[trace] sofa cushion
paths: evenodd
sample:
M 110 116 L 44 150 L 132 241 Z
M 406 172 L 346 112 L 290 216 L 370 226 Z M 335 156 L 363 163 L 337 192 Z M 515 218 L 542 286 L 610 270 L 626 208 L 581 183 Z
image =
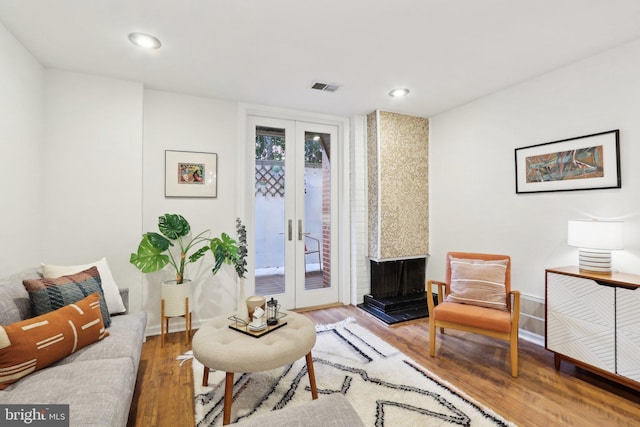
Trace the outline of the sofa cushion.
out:
M 110 314 L 122 313 L 126 311 L 125 307 L 119 292 L 118 287 L 114 279 L 106 259 L 104 257 L 94 262 L 82 265 L 63 266 L 57 265 L 52 265 L 41 263 L 43 274 L 45 278 L 56 278 L 61 276 L 74 274 L 94 266 L 98 269 L 102 281 L 101 284 L 108 309 Z
M 23 279 L 37 279 L 42 277 L 36 269 L 30 269 L 17 274 L 4 278 L 0 278 L 0 325 L 5 325 L 17 322 L 32 317 L 29 296 L 23 285 Z
M 498 260 L 463 259 L 450 257 L 451 277 L 450 292 L 445 301 L 475 305 L 483 307 L 506 310 L 506 291 L 505 284 L 508 259 Z
M 0 389 L 4 389 L 8 385 L 33 372 L 46 367 L 81 348 L 104 338 L 108 334 L 105 330 L 100 311 L 99 294 L 95 293 L 79 301 L 43 315 L 4 326 L 0 326 Z
M 98 292 L 100 296 L 100 306 L 104 325 L 108 328 L 111 323 L 109 312 L 106 304 L 101 286 L 101 279 L 96 267 L 92 267 L 84 271 L 74 274 L 60 277 L 55 279 L 47 278 L 32 280 L 24 280 L 23 283 L 29 294 L 31 302 L 32 314 L 35 316 L 44 314 L 80 300 L 93 293 Z
M 136 371 L 129 358 L 121 358 L 78 362 L 66 365 L 51 367 L 38 371 L 0 391 L 0 403 L 5 404 L 69 404 L 69 425 L 79 427 L 126 426 L 136 381 Z
M 100 341 L 79 350 L 56 362 L 56 365 L 62 365 L 82 361 L 121 358 L 130 358 L 137 370 L 139 364 L 146 324 L 147 312 L 136 312 L 124 315 L 113 316 L 108 339 Z

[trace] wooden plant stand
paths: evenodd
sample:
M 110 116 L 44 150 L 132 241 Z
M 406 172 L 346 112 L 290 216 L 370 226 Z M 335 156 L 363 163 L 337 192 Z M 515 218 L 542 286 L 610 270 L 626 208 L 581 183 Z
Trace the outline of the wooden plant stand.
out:
M 189 343 L 192 332 L 192 314 L 189 308 L 189 299 L 187 296 L 185 299 L 185 314 L 176 316 L 165 316 L 165 301 L 163 298 L 161 301 L 161 347 L 164 347 L 165 334 L 168 335 L 169 331 L 169 319 L 176 317 L 185 317 L 185 343 Z

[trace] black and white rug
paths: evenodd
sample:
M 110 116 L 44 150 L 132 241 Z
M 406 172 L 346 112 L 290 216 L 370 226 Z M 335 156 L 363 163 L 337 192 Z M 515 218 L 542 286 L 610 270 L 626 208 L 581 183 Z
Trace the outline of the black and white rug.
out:
M 411 426 L 515 426 L 491 410 L 477 403 L 456 388 L 442 380 L 349 318 L 337 324 L 318 326 L 317 342 L 312 352 L 319 399 L 325 394 L 341 393 L 346 396 L 367 426 L 386 427 Z M 234 422 L 263 413 L 289 406 L 294 406 L 311 400 L 306 364 L 303 358 L 291 365 L 273 370 L 248 374 L 236 374 L 231 419 Z M 203 365 L 194 359 L 193 366 L 195 397 L 195 421 L 197 427 L 222 425 L 222 416 L 225 372 L 211 370 L 208 387 L 202 387 Z

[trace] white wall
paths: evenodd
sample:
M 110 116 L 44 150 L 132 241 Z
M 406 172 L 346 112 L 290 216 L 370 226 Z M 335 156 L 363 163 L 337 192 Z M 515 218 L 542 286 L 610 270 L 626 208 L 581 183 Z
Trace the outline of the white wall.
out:
M 244 197 L 238 192 L 245 173 L 238 169 L 238 141 L 243 141 L 245 120 L 238 115 L 241 110 L 237 103 L 144 89 L 143 84 L 59 70 L 46 70 L 0 24 L 0 149 L 0 169 L 2 205 L 0 236 L 5 244 L 0 250 L 0 277 L 43 262 L 54 264 L 83 264 L 106 256 L 118 285 L 130 289 L 130 310 L 149 312 L 148 334 L 159 333 L 160 291 L 156 285 L 167 272 L 144 276 L 129 263 L 130 253 L 135 251 L 143 232 L 156 229 L 158 215 L 174 212 L 184 214 L 195 230 L 211 229 L 213 234 L 224 232 L 235 235 L 235 219 L 242 210 Z M 167 149 L 176 150 L 214 152 L 218 154 L 218 196 L 214 199 L 165 199 L 164 194 L 164 153 Z M 198 281 L 193 303 L 195 324 L 237 306 L 240 297 L 233 268 L 227 265 L 214 277 L 210 276 L 210 263 L 188 273 Z M 340 279 L 347 283 L 349 270 L 344 267 Z M 340 118 L 341 129 L 348 135 L 348 124 Z M 307 119 L 316 115 L 286 112 Z M 184 325 L 177 322 L 172 331 Z M 341 242 L 348 240 L 341 232 Z M 348 196 L 343 205 L 348 208 Z
M 0 215 L 0 239 L 3 243 L 0 248 L 0 278 L 35 265 L 40 261 L 40 223 L 42 202 L 41 198 L 42 170 L 43 158 L 41 153 L 42 143 L 42 131 L 44 72 L 42 67 L 35 58 L 0 24 L 0 196 L 2 209 Z
M 32 165 L 32 173 L 5 190 L 10 204 L 19 208 L 3 212 L 8 227 L 1 232 L 23 249 L 16 254 L 16 246 L 6 245 L 6 274 L 17 272 L 16 265 L 27 268 L 41 261 L 53 264 L 84 264 L 106 256 L 119 286 L 130 288 L 130 307 L 132 311 L 146 310 L 149 314 L 148 334 L 159 332 L 160 303 L 159 288 L 155 283 L 164 273 L 144 276 L 129 263 L 130 253 L 135 251 L 143 232 L 156 230 L 157 217 L 165 213 L 181 213 L 190 221 L 194 230 L 211 229 L 215 235 L 224 231 L 235 236 L 236 200 L 236 141 L 237 105 L 233 103 L 143 89 L 143 84 L 51 69 L 44 72 L 17 43 L 17 53 L 26 54 L 22 64 L 14 65 L 5 75 L 12 77 L 6 84 L 16 89 L 10 100 L 0 99 L 0 105 L 16 117 L 9 127 L 2 126 L 2 142 L 15 140 L 3 151 L 14 153 L 16 157 L 2 156 L 3 173 L 7 172 L 6 183 L 22 173 L 22 165 Z M 164 153 L 166 149 L 218 153 L 218 196 L 214 199 L 165 199 L 164 194 Z M 213 278 L 210 273 L 211 264 L 189 273 L 199 281 L 192 304 L 196 324 L 236 305 L 235 270 L 227 266 Z M 11 42 L 11 37 L 0 37 L 2 43 Z
M 539 299 L 544 297 L 544 268 L 577 264 L 577 249 L 567 246 L 567 220 L 586 217 L 621 218 L 625 220 L 625 250 L 613 254 L 614 269 L 631 273 L 640 274 L 640 170 L 635 163 L 640 156 L 640 42 L 634 42 L 556 71 L 431 118 L 430 147 L 430 225 L 431 239 L 428 278 L 444 279 L 445 252 L 453 250 L 511 254 L 513 262 L 512 286 Z M 584 135 L 620 128 L 622 188 L 618 189 L 515 195 L 514 149 L 531 145 Z
M 129 264 L 129 252 L 135 249 L 141 231 L 142 211 L 141 197 L 142 179 L 142 84 L 48 69 L 45 75 L 45 95 L 44 134 L 42 259 L 45 263 L 66 265 L 85 264 L 106 256 L 118 286 L 130 288 L 130 306 L 135 312 L 141 309 L 138 271 Z
M 351 224 L 351 236 L 350 261 L 351 265 L 350 286 L 350 302 L 354 305 L 362 303 L 365 295 L 371 293 L 368 251 L 369 247 L 368 212 L 367 183 L 366 120 L 366 116 L 353 116 L 351 120 L 351 126 L 349 159 L 351 172 L 349 185 L 351 208 L 350 216 Z
M 157 217 L 169 212 L 183 215 L 190 223 L 192 231 L 198 233 L 210 228 L 212 235 L 220 235 L 223 231 L 234 237 L 236 233 L 235 228 L 237 188 L 236 183 L 237 104 L 225 101 L 152 90 L 144 90 L 144 159 L 142 164 L 143 176 L 143 232 L 157 231 Z M 164 198 L 165 150 L 191 151 L 218 153 L 218 181 L 216 198 Z M 195 325 L 216 315 L 236 308 L 237 276 L 232 266 L 225 265 L 216 276 L 211 276 L 212 258 L 209 252 L 205 263 L 192 264 L 188 270 L 188 277 L 195 281 L 192 305 Z M 144 297 L 142 307 L 149 315 L 149 324 L 147 330 L 151 333 L 160 333 L 160 282 L 169 278 L 170 272 L 166 268 L 164 272 L 145 275 L 143 281 L 143 291 Z M 184 329 L 184 321 L 177 318 L 170 330 Z M 137 248 L 137 243 L 129 248 L 133 251 Z

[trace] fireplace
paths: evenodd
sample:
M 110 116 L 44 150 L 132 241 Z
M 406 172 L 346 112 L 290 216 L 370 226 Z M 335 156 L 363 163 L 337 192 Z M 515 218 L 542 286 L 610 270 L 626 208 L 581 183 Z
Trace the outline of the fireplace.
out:
M 370 264 L 371 293 L 364 296 L 364 302 L 358 306 L 389 324 L 427 316 L 425 289 L 426 264 L 429 250 L 429 188 L 428 183 L 429 171 L 429 119 L 381 111 L 375 111 L 367 115 L 367 175 L 368 253 Z M 400 171 L 412 171 L 408 173 L 397 173 Z
M 388 324 L 392 324 L 404 321 L 411 320 L 428 316 L 425 287 L 427 257 L 390 260 L 379 261 L 370 260 L 371 294 L 365 295 L 363 303 L 357 306 L 366 311 Z

